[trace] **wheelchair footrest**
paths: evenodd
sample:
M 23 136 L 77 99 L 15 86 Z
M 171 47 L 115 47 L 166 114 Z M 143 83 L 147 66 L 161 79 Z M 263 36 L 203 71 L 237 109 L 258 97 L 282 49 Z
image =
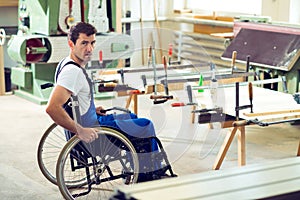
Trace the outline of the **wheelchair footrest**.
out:
M 165 178 L 176 177 L 178 176 L 171 171 L 171 166 L 169 165 L 167 166 L 165 166 L 160 169 L 150 172 L 143 173 L 139 173 L 139 177 L 137 182 L 144 182 L 149 181 L 162 179 Z M 166 173 L 169 169 L 170 173 L 170 175 Z

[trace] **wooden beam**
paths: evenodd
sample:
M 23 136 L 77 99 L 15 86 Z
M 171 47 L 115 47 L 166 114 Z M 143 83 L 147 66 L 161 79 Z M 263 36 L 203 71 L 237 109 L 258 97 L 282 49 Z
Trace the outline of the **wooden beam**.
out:
M 298 151 L 297 156 L 300 156 L 300 142 L 299 140 Z
M 224 159 L 231 144 L 234 138 L 235 134 L 238 129 L 238 127 L 234 127 L 232 131 L 231 132 L 230 134 L 229 132 L 224 140 L 222 147 L 220 149 L 216 159 L 215 163 L 213 167 L 214 170 L 219 170 Z
M 192 109 L 191 114 L 192 112 L 191 116 L 191 123 L 194 124 L 195 120 L 195 112 L 192 111 L 195 111 L 197 107 L 196 105 L 192 105 Z
M 293 113 L 300 112 L 300 109 L 295 109 L 291 110 L 286 110 L 274 111 L 266 112 L 250 113 L 244 113 L 242 114 L 248 117 L 255 117 L 260 116 L 275 115 L 280 114 Z
M 245 126 L 240 126 L 239 129 L 240 133 L 239 131 L 238 138 L 238 162 L 239 166 L 244 166 L 246 163 L 246 157 L 245 140 Z
M 6 0 L 0 0 L 0 7 L 17 7 L 18 5 L 18 0 L 8 0 L 10 1 Z
M 115 15 L 116 19 L 116 28 L 115 32 L 120 33 L 122 33 L 122 21 L 121 23 L 122 15 L 122 0 L 116 0 L 116 17 Z
M 5 93 L 5 77 L 4 62 L 4 52 L 3 47 L 4 46 L 0 45 L 0 95 L 4 95 Z

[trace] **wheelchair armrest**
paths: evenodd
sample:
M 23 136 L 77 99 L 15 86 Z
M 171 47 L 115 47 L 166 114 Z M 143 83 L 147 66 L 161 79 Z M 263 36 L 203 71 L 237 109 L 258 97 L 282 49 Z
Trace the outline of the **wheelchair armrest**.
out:
M 46 83 L 41 85 L 40 84 L 41 89 L 46 89 L 54 86 L 54 84 L 52 83 Z
M 116 106 L 114 107 L 113 107 L 99 111 L 102 113 L 105 113 L 109 111 L 116 110 L 121 111 L 126 113 L 130 113 L 132 112 L 128 109 L 121 107 Z

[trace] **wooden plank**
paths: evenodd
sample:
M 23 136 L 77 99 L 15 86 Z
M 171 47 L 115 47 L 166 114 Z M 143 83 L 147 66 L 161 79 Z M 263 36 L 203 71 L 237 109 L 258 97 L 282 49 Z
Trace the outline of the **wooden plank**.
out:
M 196 105 L 192 105 L 192 109 L 190 110 L 192 110 L 191 119 L 191 123 L 194 124 L 195 120 L 195 113 L 192 111 L 195 111 L 197 106 Z
M 174 8 L 173 13 L 178 14 L 191 13 L 192 13 L 192 10 L 190 9 L 175 9 Z
M 133 100 L 133 104 L 134 112 L 137 116 L 138 114 L 138 103 L 137 94 L 133 94 L 133 98 L 132 96 Z
M 231 28 L 218 26 L 214 25 L 200 24 L 195 24 L 194 27 L 194 32 L 198 33 L 207 34 L 217 33 L 226 32 L 230 32 L 234 30 Z
M 121 23 L 122 15 L 122 0 L 116 0 L 116 17 L 115 15 L 116 19 L 116 28 L 115 32 L 120 33 L 122 33 L 122 21 Z
M 298 149 L 297 156 L 300 156 L 300 140 L 299 142 Z
M 18 0 L 0 0 L 0 7 L 17 7 L 18 5 Z
M 299 121 L 300 119 L 300 114 L 295 114 L 297 115 L 286 115 L 276 116 L 278 117 L 272 116 L 271 118 L 267 118 L 263 119 L 265 118 L 259 119 L 258 117 L 258 121 L 259 120 L 263 123 L 276 124 L 277 121 L 277 123 L 281 122 L 281 123 L 289 121 L 291 122 L 294 121 Z
M 274 111 L 264 112 L 248 113 L 244 113 L 242 114 L 248 117 L 264 116 L 269 115 L 273 115 L 282 114 L 291 113 L 300 112 L 300 109 L 296 109 L 292 110 L 286 110 Z
M 222 33 L 233 32 L 233 28 L 232 27 L 228 27 L 218 26 L 217 24 L 211 23 L 213 24 L 194 24 L 194 32 L 199 33 L 207 34 Z M 223 16 L 218 16 L 213 13 L 213 15 L 195 15 L 194 17 L 195 19 L 206 20 L 211 20 L 212 22 L 216 21 L 214 22 L 233 22 L 235 18 L 231 17 Z
M 194 18 L 199 19 L 213 20 L 220 21 L 233 22 L 234 20 L 234 18 L 229 16 L 218 16 L 214 14 L 212 15 L 195 15 Z
M 216 37 L 227 38 L 231 39 L 234 38 L 234 33 L 232 32 L 226 32 L 222 33 L 215 33 L 209 34 Z
M 4 52 L 3 47 L 4 46 L 0 45 L 0 95 L 4 95 L 5 93 L 5 77 L 4 62 Z

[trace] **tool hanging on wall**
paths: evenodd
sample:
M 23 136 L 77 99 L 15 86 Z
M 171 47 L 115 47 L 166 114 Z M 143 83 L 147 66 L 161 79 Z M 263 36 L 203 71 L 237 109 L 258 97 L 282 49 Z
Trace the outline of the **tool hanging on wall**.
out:
M 67 33 L 72 25 L 73 25 L 78 22 L 82 21 L 83 18 L 84 20 L 84 16 L 81 15 L 85 13 L 82 10 L 83 5 L 82 7 L 83 2 L 81 1 L 75 0 L 77 1 L 70 0 L 66 0 L 68 1 L 60 1 L 60 7 L 59 12 L 60 12 L 58 20 L 58 27 L 63 33 Z
M 102 0 L 90 0 L 89 3 L 88 22 L 93 25 L 94 25 L 98 32 L 102 32 L 104 33 L 108 31 L 109 29 L 109 25 L 108 21 L 106 5 L 106 1 Z
M 73 24 L 74 26 L 75 19 L 73 15 L 73 0 L 69 0 L 68 16 L 66 17 L 65 22 L 67 26 L 68 30 Z

